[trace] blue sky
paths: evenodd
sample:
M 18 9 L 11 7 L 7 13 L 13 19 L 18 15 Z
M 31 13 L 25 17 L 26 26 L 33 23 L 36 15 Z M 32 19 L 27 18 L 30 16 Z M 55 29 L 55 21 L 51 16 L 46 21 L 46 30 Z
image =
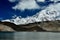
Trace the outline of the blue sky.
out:
M 23 17 L 32 16 L 34 15 L 42 9 L 40 9 L 28 10 L 27 9 L 23 11 L 17 10 L 12 9 L 12 7 L 16 5 L 18 2 L 16 2 L 12 3 L 7 0 L 0 0 L 0 21 L 2 17 L 2 19 L 11 19 L 13 15 L 14 16 L 15 15 Z M 38 2 L 36 1 L 38 5 L 44 7 L 44 6 L 48 6 L 50 4 L 54 2 Z M 47 1 L 48 0 L 46 0 L 46 1 Z

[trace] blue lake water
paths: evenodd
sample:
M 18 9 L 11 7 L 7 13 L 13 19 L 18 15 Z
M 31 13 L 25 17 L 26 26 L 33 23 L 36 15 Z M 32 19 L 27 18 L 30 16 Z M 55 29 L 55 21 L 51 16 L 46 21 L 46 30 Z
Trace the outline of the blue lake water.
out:
M 50 32 L 9 32 L 11 33 L 7 32 L 0 32 L 0 40 L 60 40 L 60 33 L 56 32 L 58 33 Z

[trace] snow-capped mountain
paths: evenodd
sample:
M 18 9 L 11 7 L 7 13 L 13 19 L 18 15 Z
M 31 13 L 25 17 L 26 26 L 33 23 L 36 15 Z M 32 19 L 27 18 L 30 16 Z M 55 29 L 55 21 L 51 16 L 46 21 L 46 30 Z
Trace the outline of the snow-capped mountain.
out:
M 56 20 L 60 20 L 60 3 L 55 3 L 57 4 L 53 3 L 55 4 L 51 4 L 47 7 L 41 11 L 37 13 L 35 13 L 37 14 L 30 17 L 31 16 L 29 16 L 25 18 L 19 17 L 14 16 L 16 17 L 12 19 L 1 20 L 3 21 L 1 22 L 9 21 L 7 22 L 11 22 L 17 25 L 24 24 L 32 23 L 37 22 L 46 21 L 50 21 L 54 20 L 52 21 Z

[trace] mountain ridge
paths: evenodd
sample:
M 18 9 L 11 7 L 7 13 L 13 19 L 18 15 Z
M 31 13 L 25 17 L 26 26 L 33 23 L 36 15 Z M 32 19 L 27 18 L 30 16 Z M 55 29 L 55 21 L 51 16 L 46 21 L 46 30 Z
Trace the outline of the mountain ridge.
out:
M 0 24 L 2 24 L 8 26 L 14 30 L 17 31 L 40 31 L 38 32 L 43 31 L 58 31 L 56 32 L 60 31 L 60 20 L 55 20 L 57 21 L 48 21 L 38 22 L 32 23 L 21 25 L 17 25 L 13 23 L 7 22 L 0 22 Z

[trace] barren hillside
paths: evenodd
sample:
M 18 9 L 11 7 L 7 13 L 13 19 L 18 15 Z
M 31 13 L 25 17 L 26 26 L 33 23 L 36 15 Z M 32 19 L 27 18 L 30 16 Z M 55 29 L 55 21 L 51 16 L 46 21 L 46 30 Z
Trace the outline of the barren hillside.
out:
M 0 22 L 0 31 L 60 31 L 60 21 L 58 20 L 56 21 L 49 21 L 37 22 L 28 24 L 20 25 L 16 25 L 12 23 L 8 22 Z

